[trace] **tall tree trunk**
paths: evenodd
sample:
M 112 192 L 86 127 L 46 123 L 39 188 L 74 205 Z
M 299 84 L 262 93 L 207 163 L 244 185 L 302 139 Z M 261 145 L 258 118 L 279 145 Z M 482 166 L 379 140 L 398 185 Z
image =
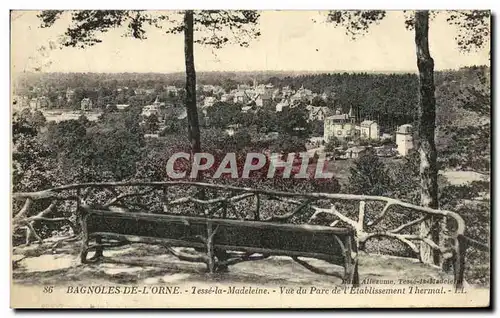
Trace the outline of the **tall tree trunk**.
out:
M 185 57 L 186 79 L 186 99 L 185 99 L 188 123 L 188 131 L 192 154 L 201 152 L 200 135 L 199 122 L 198 117 L 196 95 L 196 75 L 194 63 L 194 33 L 193 10 L 187 10 L 184 15 L 184 43 Z
M 435 119 L 436 115 L 434 75 L 434 62 L 430 54 L 428 37 L 429 31 L 429 11 L 417 11 L 415 14 L 415 37 L 417 61 L 419 73 L 419 95 L 418 128 L 418 150 L 420 154 L 421 205 L 425 207 L 438 208 L 437 165 L 437 155 L 435 143 Z M 422 223 L 420 230 L 421 235 L 439 243 L 439 220 L 434 219 L 430 219 Z M 420 249 L 420 255 L 423 262 L 430 264 L 439 264 L 439 254 L 426 244 L 421 242 Z

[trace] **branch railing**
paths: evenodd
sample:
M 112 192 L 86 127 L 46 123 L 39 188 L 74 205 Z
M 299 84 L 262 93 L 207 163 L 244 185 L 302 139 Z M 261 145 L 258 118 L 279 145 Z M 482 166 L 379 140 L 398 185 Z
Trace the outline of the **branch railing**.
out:
M 13 200 L 24 200 L 24 204 L 12 219 L 14 231 L 25 231 L 27 245 L 33 238 L 40 243 L 44 241 L 35 226 L 35 222 L 59 222 L 69 225 L 73 230 L 74 235 L 64 240 L 73 240 L 78 238 L 78 215 L 86 209 L 96 209 L 118 211 L 125 213 L 144 212 L 181 214 L 203 216 L 207 218 L 232 218 L 268 222 L 316 224 L 322 222 L 332 226 L 343 226 L 353 229 L 355 234 L 356 254 L 365 250 L 366 242 L 375 239 L 385 239 L 396 240 L 405 245 L 422 261 L 419 246 L 423 243 L 441 255 L 443 260 L 451 261 L 453 265 L 455 285 L 462 286 L 464 279 L 465 253 L 468 246 L 484 251 L 489 251 L 489 247 L 485 244 L 465 236 L 465 223 L 461 216 L 455 212 L 418 206 L 395 199 L 380 196 L 322 193 L 295 193 L 263 189 L 258 189 L 218 184 L 178 181 L 164 182 L 119 182 L 71 184 L 36 192 L 13 194 Z M 441 236 L 445 238 L 436 243 L 430 236 L 414 229 L 431 218 L 441 218 Z M 73 202 L 74 209 L 70 212 L 70 217 L 61 217 L 56 213 L 62 202 Z M 405 220 L 394 226 L 384 226 L 380 225 L 396 211 L 406 217 L 396 217 L 396 221 Z M 46 206 L 40 211 L 33 211 L 33 203 L 44 201 Z M 378 213 L 370 206 L 373 202 L 382 208 Z M 341 212 L 340 208 L 346 205 L 350 208 L 349 213 Z M 254 260 L 250 255 L 244 255 L 241 261 Z M 233 258 L 230 263 L 239 261 Z M 199 196 L 201 190 L 205 195 Z

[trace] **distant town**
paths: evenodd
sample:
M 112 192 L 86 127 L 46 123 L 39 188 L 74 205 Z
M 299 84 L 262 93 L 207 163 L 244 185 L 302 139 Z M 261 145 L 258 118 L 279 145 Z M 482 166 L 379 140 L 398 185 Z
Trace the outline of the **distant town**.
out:
M 289 86 L 277 87 L 270 83 L 264 84 L 259 83 L 254 79 L 252 84 L 238 84 L 232 89 L 225 89 L 219 85 L 197 85 L 198 106 L 201 117 L 209 126 L 211 109 L 218 107 L 228 107 L 233 112 L 244 114 L 254 113 L 262 109 L 274 112 L 278 116 L 296 109 L 305 112 L 306 122 L 320 124 L 320 128 L 310 134 L 306 146 L 309 152 L 326 152 L 335 159 L 356 159 L 371 147 L 379 157 L 397 157 L 406 156 L 413 147 L 413 132 L 411 123 L 396 126 L 391 132 L 382 132 L 379 123 L 374 118 L 360 118 L 359 113 L 351 104 L 347 110 L 346 105 L 339 105 L 334 92 L 326 92 L 316 93 L 302 85 L 299 89 L 293 89 Z M 104 108 L 96 106 L 96 100 L 86 96 L 76 101 L 75 89 L 68 88 L 63 96 L 57 96 L 58 105 L 79 103 L 79 109 L 54 108 L 50 99 L 43 95 L 34 97 L 14 95 L 13 100 L 13 111 L 27 108 L 33 111 L 40 111 L 48 121 L 58 122 L 71 119 L 77 119 L 83 115 L 90 121 L 97 121 L 102 112 L 111 110 L 116 111 L 124 111 L 132 105 L 125 103 L 106 104 Z M 168 96 L 162 99 L 158 93 L 158 88 L 137 88 L 132 91 L 135 96 L 148 96 L 155 101 L 141 106 L 141 125 L 145 125 L 149 122 L 154 121 L 154 128 L 146 132 L 145 137 L 158 138 L 170 121 L 181 121 L 186 119 L 187 113 L 180 103 L 176 103 L 184 93 L 184 89 L 173 85 L 166 85 L 161 88 L 162 96 Z M 246 129 L 239 124 L 229 123 L 225 130 L 225 134 L 232 135 L 240 129 Z M 266 132 L 264 139 L 279 139 L 279 132 Z M 127 86 L 116 88 L 116 93 L 131 91 Z M 304 128 L 294 127 L 296 131 Z

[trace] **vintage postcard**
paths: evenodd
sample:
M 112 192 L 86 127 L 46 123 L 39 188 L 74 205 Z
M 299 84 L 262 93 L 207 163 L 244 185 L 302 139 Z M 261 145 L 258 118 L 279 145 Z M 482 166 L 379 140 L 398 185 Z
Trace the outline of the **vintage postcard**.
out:
M 126 10 L 41 11 L 11 10 L 11 171 L 12 175 L 11 232 L 11 308 L 283 308 L 490 307 L 490 166 L 491 160 L 490 11 L 477 10 L 461 11 L 310 11 L 196 10 L 174 11 Z

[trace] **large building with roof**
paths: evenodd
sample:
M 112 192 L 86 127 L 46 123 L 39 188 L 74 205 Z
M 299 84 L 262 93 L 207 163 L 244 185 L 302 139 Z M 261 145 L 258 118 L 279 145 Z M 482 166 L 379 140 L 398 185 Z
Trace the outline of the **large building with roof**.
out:
M 375 140 L 379 140 L 380 136 L 380 131 L 378 123 L 374 121 L 370 120 L 366 120 L 362 122 L 361 122 L 359 127 L 360 129 L 360 138 L 365 139 Z
M 341 109 L 337 109 L 334 115 L 326 117 L 324 121 L 324 138 L 325 142 L 329 142 L 334 137 L 339 139 L 352 138 L 358 135 L 358 131 L 355 124 L 355 117 L 351 107 L 349 114 L 341 113 Z

